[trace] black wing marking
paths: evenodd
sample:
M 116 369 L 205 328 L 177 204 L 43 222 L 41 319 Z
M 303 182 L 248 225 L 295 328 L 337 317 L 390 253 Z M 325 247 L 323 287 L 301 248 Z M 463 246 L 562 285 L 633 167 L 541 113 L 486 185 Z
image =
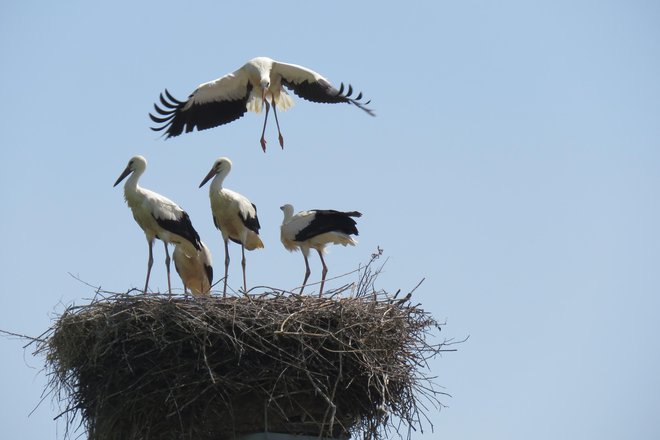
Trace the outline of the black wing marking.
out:
M 343 212 L 332 210 L 314 210 L 315 216 L 308 226 L 304 228 L 296 234 L 295 241 L 304 241 L 327 232 L 339 232 L 350 235 L 358 235 L 358 231 L 356 226 L 356 222 L 350 217 L 360 217 L 362 214 L 356 211 L 347 212 Z
M 212 285 L 213 275 L 213 270 L 212 266 L 205 264 L 204 267 L 209 283 L 209 285 Z
M 154 131 L 160 131 L 165 130 L 166 139 L 177 136 L 184 132 L 188 133 L 196 129 L 203 130 L 226 124 L 242 117 L 247 111 L 246 105 L 252 89 L 252 85 L 248 83 L 245 96 L 239 100 L 212 101 L 199 104 L 194 104 L 184 110 L 188 102 L 176 100 L 167 90 L 160 94 L 160 105 L 154 104 L 156 115 L 149 113 L 151 120 L 160 126 L 150 128 Z M 191 100 L 191 94 L 187 100 Z
M 201 243 L 199 235 L 192 225 L 188 215 L 185 210 L 180 218 L 176 220 L 161 219 L 153 217 L 158 225 L 169 232 L 179 235 L 191 243 L 198 251 L 201 250 Z
M 241 215 L 239 213 L 239 216 L 244 225 L 249 229 L 257 234 L 258 234 L 261 227 L 258 219 L 257 212 L 257 208 L 256 206 L 253 202 L 252 205 L 255 211 L 255 213 L 254 217 L 249 217 L 245 218 Z
M 339 90 L 335 88 L 328 82 L 322 79 L 318 81 L 308 82 L 310 81 L 304 81 L 300 83 L 296 83 L 288 81 L 284 78 L 281 79 L 282 84 L 294 92 L 298 96 L 309 101 L 321 103 L 349 103 L 354 105 L 361 109 L 370 115 L 375 116 L 374 111 L 366 107 L 371 101 L 363 102 L 359 102 L 362 98 L 362 91 L 356 97 L 352 98 L 353 90 L 352 86 L 348 84 L 348 90 L 344 94 L 344 84 L 341 83 Z

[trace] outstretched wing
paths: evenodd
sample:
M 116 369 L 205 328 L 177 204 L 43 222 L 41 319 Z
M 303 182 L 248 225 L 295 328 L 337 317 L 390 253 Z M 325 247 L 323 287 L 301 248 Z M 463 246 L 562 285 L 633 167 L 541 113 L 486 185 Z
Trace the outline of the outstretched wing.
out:
M 348 85 L 348 89 L 344 93 L 344 84 L 341 83 L 340 88 L 336 89 L 328 80 L 318 73 L 304 67 L 298 65 L 279 62 L 274 62 L 271 71 L 271 75 L 274 73 L 280 76 L 282 84 L 292 91 L 298 96 L 309 101 L 321 103 L 347 103 L 352 104 L 363 110 L 373 117 L 375 115 L 374 111 L 366 107 L 371 101 L 361 102 L 362 97 L 361 91 L 357 96 L 352 97 L 353 91 L 352 85 Z
M 161 125 L 150 128 L 155 131 L 165 130 L 166 138 L 177 136 L 184 132 L 190 132 L 195 129 L 202 130 L 229 123 L 243 116 L 247 110 L 246 106 L 252 87 L 246 74 L 240 69 L 235 72 L 221 77 L 215 80 L 199 85 L 186 101 L 179 101 L 170 94 L 167 89 L 159 95 L 160 105 L 154 104 L 156 115 L 150 113 L 149 115 L 152 121 Z

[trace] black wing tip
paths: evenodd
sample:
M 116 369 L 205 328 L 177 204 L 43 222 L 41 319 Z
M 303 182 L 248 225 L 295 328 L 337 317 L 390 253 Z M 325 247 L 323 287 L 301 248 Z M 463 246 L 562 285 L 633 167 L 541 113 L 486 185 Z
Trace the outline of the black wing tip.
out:
M 161 131 L 165 130 L 164 137 L 166 139 L 180 135 L 183 130 L 175 130 L 173 123 L 177 115 L 185 103 L 177 99 L 166 89 L 159 95 L 160 106 L 158 103 L 154 103 L 155 114 L 149 113 L 150 119 L 156 124 L 161 124 L 154 127 L 149 127 L 153 131 Z
M 363 98 L 363 93 L 360 91 L 354 98 L 350 96 L 353 94 L 353 88 L 351 84 L 348 84 L 348 89 L 345 94 L 343 92 L 345 87 L 343 82 L 340 83 L 340 87 L 335 95 L 336 97 L 345 99 L 348 102 L 356 106 L 372 116 L 376 116 L 375 112 L 371 109 L 365 106 L 370 105 L 371 100 L 364 102 L 360 102 Z

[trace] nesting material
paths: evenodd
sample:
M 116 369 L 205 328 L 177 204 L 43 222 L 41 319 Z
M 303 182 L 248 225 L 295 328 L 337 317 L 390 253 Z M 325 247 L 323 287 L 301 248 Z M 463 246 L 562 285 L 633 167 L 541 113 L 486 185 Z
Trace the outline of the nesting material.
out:
M 63 406 L 68 425 L 81 420 L 90 440 L 173 439 L 217 440 L 232 439 L 254 432 L 273 432 L 341 438 L 381 439 L 392 430 L 405 434 L 420 427 L 430 404 L 438 407 L 440 393 L 426 374 L 427 360 L 444 350 L 445 343 L 430 345 L 426 340 L 429 332 L 440 325 L 421 308 L 410 304 L 409 297 L 395 300 L 384 292 L 359 290 L 329 293 L 322 298 L 271 291 L 253 296 L 185 298 L 176 296 L 132 294 L 99 295 L 88 305 L 67 307 L 37 351 L 45 352 L 51 387 Z

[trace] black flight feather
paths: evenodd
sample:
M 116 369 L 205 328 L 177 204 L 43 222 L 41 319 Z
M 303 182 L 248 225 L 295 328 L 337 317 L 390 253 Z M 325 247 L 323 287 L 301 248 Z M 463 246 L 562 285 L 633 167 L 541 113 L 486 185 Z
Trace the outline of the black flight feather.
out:
M 252 205 L 255 211 L 255 216 L 253 217 L 249 217 L 245 218 L 241 215 L 239 215 L 241 219 L 241 220 L 246 227 L 257 234 L 258 234 L 261 227 L 257 216 L 257 210 L 256 206 L 253 202 Z
M 159 98 L 162 107 L 155 102 L 154 106 L 156 115 L 150 113 L 149 115 L 152 121 L 162 125 L 150 128 L 154 131 L 165 131 L 166 138 L 175 137 L 184 132 L 188 133 L 195 129 L 203 130 L 226 124 L 242 117 L 247 111 L 247 102 L 253 86 L 248 83 L 245 95 L 241 98 L 236 100 L 212 101 L 201 104 L 195 104 L 184 110 L 183 109 L 189 101 L 182 102 L 173 97 L 166 89 Z M 187 99 L 191 99 L 192 95 Z
M 209 283 L 209 285 L 212 285 L 213 275 L 213 270 L 212 266 L 208 265 L 205 264 L 204 267 Z
M 342 82 L 338 90 L 325 80 L 313 81 L 314 82 L 304 81 L 299 83 L 295 83 L 282 78 L 281 82 L 298 96 L 309 101 L 321 103 L 349 103 L 354 105 L 366 112 L 371 116 L 375 116 L 374 111 L 366 107 L 369 102 L 365 103 L 359 102 L 362 97 L 362 92 L 355 98 L 351 97 L 353 90 L 349 83 L 348 91 L 344 95 L 344 85 Z
M 358 235 L 358 231 L 356 226 L 356 222 L 350 217 L 360 217 L 362 214 L 356 211 L 346 212 L 342 212 L 334 210 L 313 210 L 315 213 L 314 219 L 310 222 L 308 226 L 304 228 L 295 235 L 295 241 L 304 241 L 327 232 L 338 232 L 350 235 Z
M 181 218 L 177 220 L 160 219 L 155 217 L 154 218 L 158 225 L 169 232 L 179 235 L 191 243 L 198 251 L 201 250 L 201 244 L 199 235 L 192 225 L 187 213 L 184 211 Z

